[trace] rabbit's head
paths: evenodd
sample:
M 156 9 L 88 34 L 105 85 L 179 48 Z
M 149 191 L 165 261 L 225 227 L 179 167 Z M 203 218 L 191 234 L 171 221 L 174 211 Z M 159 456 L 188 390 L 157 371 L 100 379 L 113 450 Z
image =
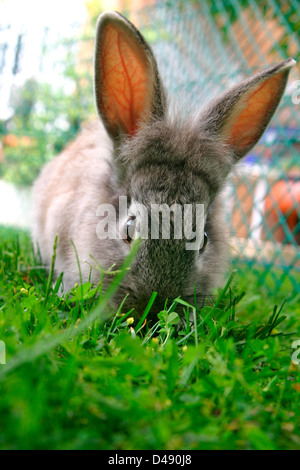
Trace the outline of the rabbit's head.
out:
M 130 251 L 130 244 L 140 226 L 137 222 L 141 207 L 148 209 L 146 218 L 149 222 L 134 263 L 119 291 L 116 300 L 117 304 L 126 293 L 130 294 L 128 304 L 141 312 L 153 291 L 158 292 L 162 306 L 167 297 L 170 301 L 179 295 L 189 300 L 194 297 L 194 291 L 202 299 L 218 281 L 223 271 L 228 247 L 219 201 L 219 194 L 229 173 L 237 162 L 252 148 L 262 135 L 278 104 L 285 88 L 289 72 L 295 61 L 291 59 L 246 79 L 212 102 L 195 118 L 185 120 L 180 116 L 172 116 L 168 110 L 166 95 L 152 50 L 137 29 L 119 13 L 107 12 L 100 16 L 97 27 L 95 58 L 95 96 L 97 110 L 114 144 L 114 190 L 116 195 L 127 196 L 128 215 L 124 220 L 120 215 L 120 226 L 125 234 L 123 243 Z M 153 206 L 165 206 L 167 216 L 169 208 L 170 232 L 163 235 L 163 215 L 153 215 Z M 175 222 L 174 204 L 182 210 L 182 222 Z M 151 227 L 156 219 L 159 236 L 154 236 Z

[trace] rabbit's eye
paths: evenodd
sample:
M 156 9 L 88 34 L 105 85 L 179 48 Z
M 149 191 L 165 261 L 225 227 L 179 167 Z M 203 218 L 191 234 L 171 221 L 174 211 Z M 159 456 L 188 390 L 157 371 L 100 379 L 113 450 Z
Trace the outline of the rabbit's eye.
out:
M 204 252 L 202 251 L 204 251 L 208 241 L 208 237 L 206 232 L 204 232 L 203 241 L 200 247 L 199 252 L 200 254 Z
M 123 234 L 123 240 L 128 243 L 130 243 L 134 240 L 136 233 L 136 220 L 135 216 L 130 216 L 127 221 L 124 227 Z

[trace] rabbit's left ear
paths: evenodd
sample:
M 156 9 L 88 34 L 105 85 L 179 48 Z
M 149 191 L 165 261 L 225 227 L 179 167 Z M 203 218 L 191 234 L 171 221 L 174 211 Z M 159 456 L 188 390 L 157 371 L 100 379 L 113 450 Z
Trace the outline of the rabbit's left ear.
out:
M 163 117 L 165 106 L 165 96 L 153 52 L 137 29 L 118 12 L 105 12 L 99 18 L 97 25 L 97 30 L 95 54 L 95 94 L 97 110 L 105 125 L 108 132 L 113 139 L 118 138 L 120 134 L 133 135 L 141 122 L 146 121 L 152 117 Z
M 202 124 L 205 130 L 221 138 L 232 150 L 236 161 L 243 157 L 258 141 L 266 128 L 278 105 L 285 88 L 290 70 L 297 63 L 292 59 L 288 59 L 280 64 L 255 75 L 235 86 L 211 104 L 209 106 L 202 115 Z

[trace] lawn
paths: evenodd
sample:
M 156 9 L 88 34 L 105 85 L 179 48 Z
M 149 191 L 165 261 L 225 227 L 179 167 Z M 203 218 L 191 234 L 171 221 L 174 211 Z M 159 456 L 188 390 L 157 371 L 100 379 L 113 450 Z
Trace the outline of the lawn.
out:
M 299 298 L 287 289 L 279 296 L 273 297 L 251 271 L 246 274 L 228 273 L 226 286 L 201 309 L 185 304 L 186 314 L 195 320 L 195 328 L 186 322 L 181 322 L 176 311 L 182 304 L 180 299 L 170 302 L 154 322 L 134 321 L 130 312 L 126 312 L 126 302 L 112 318 L 108 316 L 107 299 L 118 283 L 123 272 L 116 273 L 111 291 L 103 295 L 100 287 L 79 286 L 63 299 L 57 296 L 59 280 L 53 287 L 50 276 L 40 266 L 40 261 L 34 258 L 29 234 L 1 228 L 0 233 L 0 340 L 6 344 L 6 365 L 0 365 L 0 449 L 153 449 L 187 450 L 196 449 L 300 449 L 299 417 L 300 413 L 300 366 L 291 362 L 298 352 L 292 348 L 293 342 L 300 339 L 300 315 Z

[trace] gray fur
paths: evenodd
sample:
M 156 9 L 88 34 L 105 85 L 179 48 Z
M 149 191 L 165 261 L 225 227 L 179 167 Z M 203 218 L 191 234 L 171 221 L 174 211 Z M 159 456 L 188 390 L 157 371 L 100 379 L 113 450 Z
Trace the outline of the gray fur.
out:
M 78 252 L 84 283 L 89 278 L 93 256 L 104 269 L 108 269 L 114 264 L 119 268 L 131 248 L 122 239 L 110 240 L 99 240 L 95 231 L 100 218 L 96 216 L 97 207 L 103 203 L 117 204 L 118 196 L 127 196 L 129 201 L 135 201 L 149 207 L 150 203 L 204 204 L 206 221 L 205 228 L 208 235 L 208 243 L 203 253 L 185 250 L 186 240 L 143 240 L 130 271 L 126 276 L 112 302 L 114 310 L 119 306 L 125 295 L 129 294 L 125 310 L 134 307 L 137 317 L 141 315 L 153 291 L 159 293 L 153 312 L 158 312 L 167 298 L 172 301 L 178 295 L 187 300 L 193 300 L 195 287 L 200 300 L 222 282 L 228 250 L 222 215 L 221 191 L 227 177 L 236 161 L 244 155 L 250 148 L 242 149 L 239 143 L 229 144 L 224 137 L 230 127 L 230 121 L 242 108 L 244 97 L 270 77 L 282 72 L 274 104 L 265 113 L 259 129 L 254 130 L 256 141 L 260 137 L 275 110 L 285 87 L 289 70 L 294 63 L 291 59 L 252 77 L 239 84 L 209 105 L 198 118 L 184 121 L 179 117 L 172 117 L 168 114 L 166 96 L 152 51 L 136 28 L 119 14 L 112 12 L 102 14 L 98 22 L 95 55 L 95 85 L 96 107 L 106 131 L 101 123 L 94 123 L 87 127 L 67 149 L 44 168 L 34 187 L 35 207 L 34 238 L 39 245 L 44 264 L 50 265 L 54 237 L 59 234 L 58 250 L 55 270 L 56 276 L 64 271 L 64 289 L 69 290 L 80 280 L 75 256 L 70 240 L 75 243 Z M 101 47 L 107 24 L 118 28 L 133 41 L 149 74 L 149 93 L 151 105 L 137 124 L 136 132 L 131 136 L 126 135 L 122 121 L 112 122 L 107 118 L 103 104 L 103 87 L 101 71 Z M 100 278 L 99 270 L 93 268 L 91 272 L 92 283 L 97 284 Z M 110 281 L 107 276 L 105 286 Z

